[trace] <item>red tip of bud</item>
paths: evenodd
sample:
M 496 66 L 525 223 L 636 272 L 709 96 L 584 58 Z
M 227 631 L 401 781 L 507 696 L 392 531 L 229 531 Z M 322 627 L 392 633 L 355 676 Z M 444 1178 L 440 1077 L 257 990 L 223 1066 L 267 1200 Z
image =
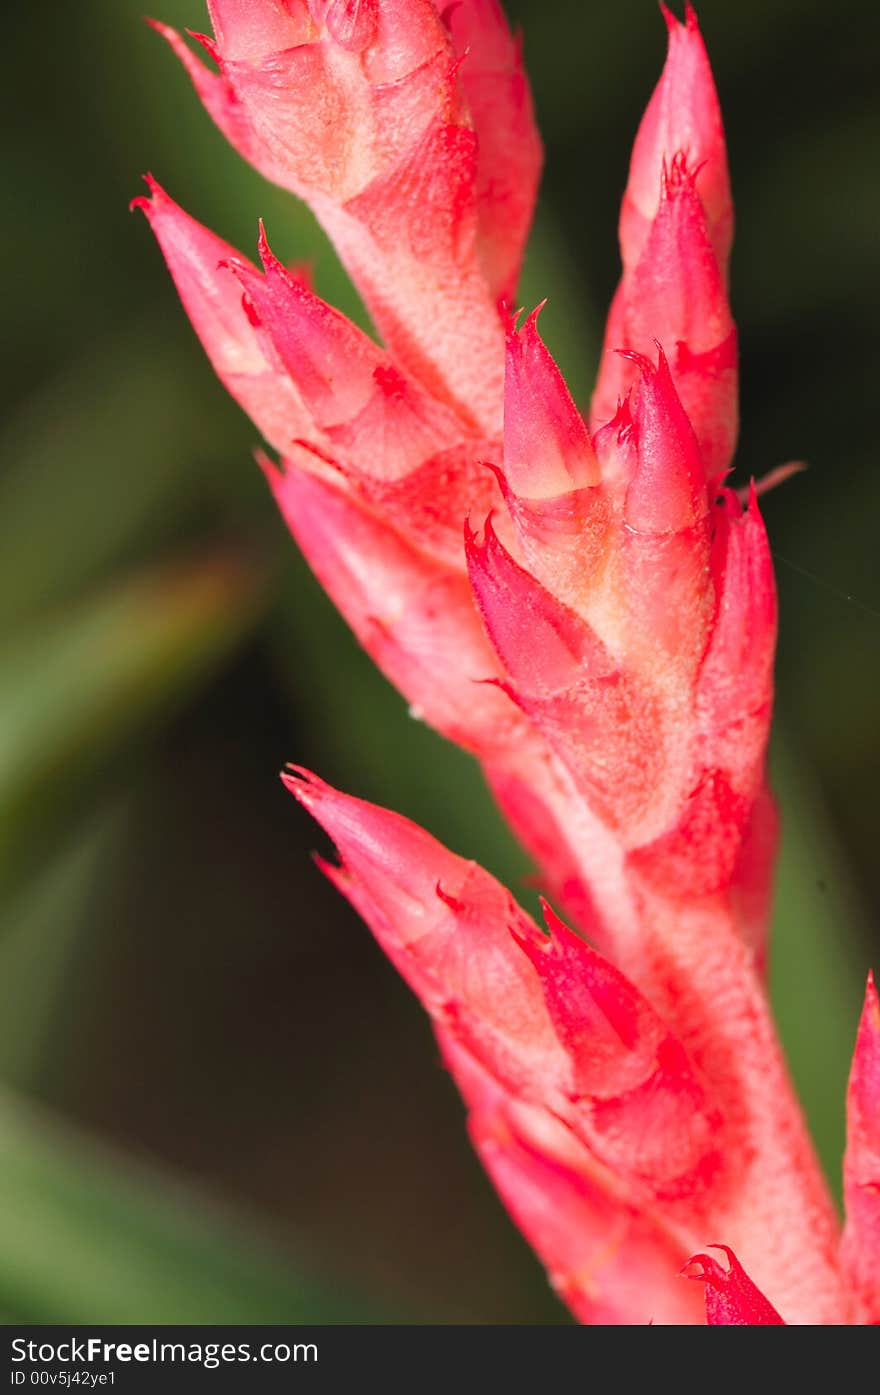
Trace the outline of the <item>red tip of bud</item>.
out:
M 154 200 L 165 194 L 151 173 L 147 172 L 142 177 L 148 188 L 150 194 L 136 196 L 129 202 L 129 211 L 140 210 L 149 218 L 154 206 Z
M 714 1257 L 704 1254 L 694 1255 L 680 1271 L 683 1277 L 706 1283 L 706 1301 L 707 1321 L 709 1325 L 785 1325 L 784 1320 L 748 1276 L 732 1250 L 725 1245 L 713 1244 L 709 1248 L 721 1250 L 728 1259 L 728 1269 L 724 1269 Z
M 531 313 L 520 330 L 516 330 L 516 318 L 507 320 L 504 416 L 505 476 L 514 494 L 527 499 L 551 498 L 598 482 L 599 472 L 587 429 L 573 401 L 562 376 L 538 333 L 537 319 L 546 302 L 541 302 Z
M 726 266 L 732 233 L 732 209 L 724 138 L 719 104 L 709 63 L 694 11 L 687 5 L 684 23 L 679 22 L 663 3 L 660 7 L 668 30 L 668 51 L 664 68 L 641 123 L 634 146 L 621 220 L 621 241 L 624 265 L 634 268 L 657 207 L 662 161 L 677 150 L 688 150 L 696 166 L 703 166 L 698 187 L 720 266 Z
M 214 62 L 219 66 L 221 62 L 221 56 L 218 45 L 212 37 L 201 32 L 190 29 L 186 29 L 187 35 L 200 45 Z
M 270 248 L 263 219 L 258 219 L 258 239 L 257 244 L 259 257 L 264 271 L 279 271 L 283 274 L 285 270 Z
M 667 31 L 671 34 L 680 23 L 675 15 L 664 2 L 664 0 L 659 0 L 659 8 L 667 27 Z
M 664 2 L 664 0 L 659 0 L 659 7 L 670 33 L 678 29 L 685 29 L 700 32 L 696 13 L 689 0 L 685 4 L 685 22 L 679 21 L 677 17 Z
M 198 88 L 201 81 L 206 80 L 210 82 L 211 78 L 216 76 L 209 73 L 192 52 L 178 31 L 164 22 L 145 16 L 144 21 L 165 40 L 181 61 Z M 186 34 L 201 46 L 215 64 L 220 65 L 221 57 L 218 47 L 213 38 L 198 31 L 186 29 Z
M 311 809 L 319 803 L 323 794 L 330 791 L 330 787 L 306 767 L 288 763 L 280 774 L 281 781 L 291 794 L 305 807 Z

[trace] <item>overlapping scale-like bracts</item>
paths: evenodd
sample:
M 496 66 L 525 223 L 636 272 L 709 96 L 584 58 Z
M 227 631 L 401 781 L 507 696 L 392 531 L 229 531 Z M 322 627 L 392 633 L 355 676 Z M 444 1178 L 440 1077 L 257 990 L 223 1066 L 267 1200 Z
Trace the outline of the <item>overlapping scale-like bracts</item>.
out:
M 341 864 L 323 868 L 366 920 L 381 946 L 431 1015 L 447 1063 L 470 1109 L 472 1136 L 506 1202 L 545 1262 L 556 1286 L 579 1316 L 591 1321 L 702 1321 L 702 1305 L 679 1293 L 671 1266 L 659 1285 L 625 1275 L 625 1257 L 655 1273 L 660 1255 L 688 1257 L 709 1232 L 726 1234 L 794 1322 L 835 1322 L 847 1312 L 836 1268 L 836 1235 L 772 1035 L 760 1018 L 761 1008 L 743 948 L 727 957 L 728 981 L 697 1009 L 698 1017 L 732 1015 L 730 1035 L 695 1032 L 690 1045 L 623 972 L 545 909 L 549 935 L 540 930 L 486 871 L 446 850 L 423 830 L 396 814 L 338 792 L 307 772 L 291 769 L 284 782 L 335 842 Z
M 286 782 L 334 838 L 342 864 L 326 869 L 423 1003 L 468 1109 L 471 1138 L 502 1198 L 576 1316 L 587 1322 L 781 1323 L 858 1321 L 878 1320 L 878 1296 L 868 1256 L 877 1241 L 877 1008 L 870 991 L 852 1072 L 844 1245 L 773 1032 L 762 976 L 777 823 L 764 772 L 777 615 L 770 552 L 754 488 L 745 501 L 725 483 L 737 433 L 737 349 L 726 286 L 733 217 L 720 108 L 695 15 L 669 15 L 667 62 L 637 135 L 620 217 L 622 268 L 588 422 L 580 413 L 531 315 L 513 313 L 516 282 L 532 214 L 541 156 L 520 49 L 496 0 L 208 0 L 214 36 L 200 39 L 208 58 L 160 23 L 214 119 L 246 160 L 312 206 L 369 306 L 381 343 L 364 334 L 275 258 L 261 228 L 254 263 L 196 222 L 154 182 L 138 204 L 148 216 L 192 323 L 220 377 L 278 457 L 258 456 L 284 520 L 356 635 L 417 714 L 479 757 L 496 798 L 576 932 L 547 908 L 545 934 L 486 872 L 445 850 L 420 828 L 298 773 Z M 715 1237 L 726 1242 L 727 1267 L 701 1251 Z

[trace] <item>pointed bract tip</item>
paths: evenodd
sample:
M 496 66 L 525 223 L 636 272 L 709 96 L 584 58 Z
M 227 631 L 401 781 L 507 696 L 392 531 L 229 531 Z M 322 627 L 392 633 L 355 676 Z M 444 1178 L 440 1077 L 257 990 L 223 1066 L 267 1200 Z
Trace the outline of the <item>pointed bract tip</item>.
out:
M 645 355 L 635 350 L 623 348 L 617 348 L 611 351 L 622 358 L 635 364 L 639 369 L 643 376 L 653 373 L 655 371 L 654 366 L 650 359 Z M 620 409 L 620 403 L 619 401 L 618 412 Z
M 506 475 L 502 466 L 491 460 L 487 459 L 481 459 L 477 461 L 478 466 L 487 469 L 492 473 L 498 484 L 503 494 L 507 488 L 507 482 Z
M 508 926 L 509 932 L 514 941 L 534 965 L 538 968 L 540 957 L 552 951 L 552 943 L 550 937 L 542 932 L 538 926 L 530 919 L 523 916 Z
M 190 53 L 180 33 L 172 26 L 153 17 L 145 15 L 142 20 L 156 32 L 186 61 L 197 63 L 195 56 Z M 185 28 L 184 32 L 202 47 L 212 60 L 220 66 L 221 56 L 216 41 L 210 36 L 195 30 Z
M 600 449 L 600 442 L 609 441 L 615 434 L 620 442 L 632 429 L 634 423 L 631 408 L 631 389 L 622 397 L 618 397 L 616 410 L 613 416 L 598 426 L 594 433 L 594 442 L 598 452 Z M 612 350 L 611 352 L 618 354 L 626 351 Z
M 544 349 L 544 344 L 537 326 L 539 317 L 548 302 L 545 296 L 528 314 L 521 326 L 517 323 L 525 312 L 523 308 L 518 309 L 513 316 L 508 317 L 506 324 L 506 335 L 508 350 L 522 354 L 525 348 L 537 345 Z
M 272 251 L 268 242 L 264 221 L 261 217 L 258 221 L 258 238 L 257 243 L 258 253 L 263 269 L 267 272 L 281 268 L 281 264 Z
M 214 38 L 201 32 L 187 28 L 185 32 L 206 51 L 211 59 L 219 66 L 221 63 L 221 56 L 219 48 Z
M 539 894 L 539 903 L 543 917 L 549 929 L 551 920 L 554 921 L 558 919 L 549 901 L 543 894 Z
M 684 8 L 684 21 L 680 20 L 663 0 L 659 0 L 659 7 L 666 24 L 670 36 L 681 30 L 687 30 L 693 32 L 699 32 L 699 25 L 696 13 L 689 0 L 686 0 Z
M 737 496 L 744 510 L 745 520 L 749 526 L 756 526 L 763 531 L 765 525 L 759 502 L 762 491 L 759 483 L 752 477 L 750 481 L 744 499 L 741 494 Z
M 680 1277 L 705 1282 L 708 1325 L 785 1325 L 784 1321 L 773 1306 L 751 1279 L 731 1248 L 723 1244 L 713 1243 L 707 1248 L 720 1250 L 726 1257 L 728 1265 L 726 1269 L 712 1256 L 702 1253 L 692 1256 L 679 1272 Z
M 167 197 L 158 182 L 150 172 L 146 172 L 142 177 L 149 190 L 148 195 L 137 195 L 129 202 L 129 211 L 140 210 L 149 218 L 155 207 L 157 199 Z
M 702 1253 L 695 1254 L 689 1259 L 679 1272 L 680 1277 L 696 1280 L 723 1290 L 731 1281 L 746 1277 L 745 1273 L 731 1247 L 718 1243 L 709 1243 L 708 1248 L 722 1251 L 727 1258 L 728 1268 L 724 1268 L 715 1257 Z
M 340 891 L 345 895 L 345 884 L 349 879 L 347 870 L 343 865 L 334 863 L 316 852 L 311 852 L 312 861 L 319 871 Z
M 498 303 L 507 341 L 518 336 L 518 323 L 525 310 L 523 306 L 512 309 L 507 301 Z
M 258 447 L 253 450 L 254 458 L 273 492 L 281 486 L 285 478 L 283 468 L 271 458 L 263 448 Z
M 546 927 L 551 937 L 555 935 L 570 936 L 572 932 L 569 927 L 557 914 L 547 899 L 542 894 L 539 898 L 539 902 Z
M 877 990 L 873 968 L 868 970 L 864 1007 L 864 1015 L 866 1022 L 869 1022 L 880 1035 L 880 997 Z
M 633 349 L 620 348 L 613 351 L 621 357 L 633 363 L 638 369 L 643 379 L 655 378 L 672 387 L 672 380 L 667 357 L 660 341 L 656 337 L 653 341 L 658 353 L 656 366 L 648 356 Z M 620 401 L 618 405 L 618 413 L 621 408 Z
M 497 533 L 494 528 L 493 519 L 495 511 L 493 508 L 487 515 L 481 528 L 474 528 L 471 522 L 471 514 L 466 515 L 464 522 L 464 540 L 466 555 L 471 558 L 485 552 L 498 543 Z
M 288 763 L 280 773 L 280 778 L 286 789 L 296 798 L 299 803 L 310 810 L 320 800 L 323 795 L 330 792 L 330 787 L 315 774 L 305 767 Z
M 680 22 L 677 17 L 663 0 L 659 0 L 659 8 L 662 16 L 665 21 L 670 37 L 680 24 Z
M 540 973 L 546 972 L 545 961 L 560 952 L 571 948 L 588 950 L 587 946 L 556 913 L 544 896 L 538 896 L 546 929 L 546 933 L 528 917 L 522 917 L 519 923 L 510 927 L 514 939 Z
M 202 66 L 196 56 L 191 51 L 180 33 L 173 26 L 149 16 L 143 16 L 144 22 L 163 38 L 191 72 Z M 218 47 L 212 38 L 198 31 L 185 29 L 185 33 L 202 47 L 213 61 L 219 65 L 220 57 Z
M 680 29 L 690 29 L 690 32 L 700 32 L 700 23 L 697 19 L 697 14 L 689 0 L 685 0 L 685 19 L 679 20 L 678 15 L 673 14 L 665 0 L 660 0 L 660 12 L 667 24 L 668 33 L 674 33 Z
M 540 339 L 537 329 L 538 316 L 544 309 L 547 299 L 545 299 L 526 315 L 522 325 L 520 325 L 520 320 L 526 312 L 526 307 L 520 306 L 513 310 L 502 310 L 502 317 L 508 351 L 522 348 L 523 338 Z
M 537 335 L 537 322 L 540 315 L 548 302 L 548 298 L 546 296 L 537 304 L 529 314 L 523 327 L 523 332 L 530 332 Z
M 539 334 L 538 319 L 547 301 L 541 301 L 530 313 L 519 332 L 508 332 L 504 384 L 504 428 L 505 472 L 513 493 L 518 497 L 540 500 L 568 494 L 574 489 L 598 483 L 599 471 L 587 430 L 558 367 Z

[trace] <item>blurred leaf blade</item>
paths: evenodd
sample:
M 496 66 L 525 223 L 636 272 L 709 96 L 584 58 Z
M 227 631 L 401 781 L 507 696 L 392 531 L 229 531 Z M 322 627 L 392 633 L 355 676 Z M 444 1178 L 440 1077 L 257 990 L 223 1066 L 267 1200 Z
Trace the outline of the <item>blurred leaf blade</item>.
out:
M 370 1303 L 360 1303 L 298 1272 L 263 1239 L 249 1233 L 241 1218 L 144 1169 L 136 1169 L 119 1155 L 99 1150 L 5 1094 L 0 1094 L 0 1195 L 4 1222 L 0 1228 L 0 1309 L 17 1320 L 47 1323 L 323 1323 L 377 1320 Z
M 841 1163 L 845 1138 L 845 1100 L 848 1075 L 868 965 L 859 961 L 859 943 L 867 943 L 866 917 L 844 852 L 837 839 L 811 769 L 780 721 L 774 738 L 772 768 L 782 810 L 782 844 L 778 867 L 771 955 L 771 997 L 778 1025 L 821 1160 L 834 1191 L 839 1195 Z
M 77 943 L 85 927 L 94 923 L 95 891 L 105 881 L 107 868 L 119 859 L 122 821 L 119 799 L 84 811 L 61 848 L 40 858 L 40 876 L 31 878 L 17 893 L 0 900 L 0 1073 L 5 1084 L 21 1090 L 35 1087 L 41 1067 L 50 1051 L 51 1027 L 57 1019 L 58 1007 L 66 1001 Z
M 27 845 L 40 837 L 90 780 L 135 735 L 180 704 L 199 682 L 217 667 L 250 630 L 262 610 L 265 571 L 229 549 L 215 549 L 198 557 L 166 562 L 130 577 L 50 616 L 44 616 L 7 643 L 0 671 L 0 879 L 25 856 Z
M 191 484 L 179 462 L 195 453 L 197 425 L 186 373 L 188 358 L 169 336 L 162 320 L 144 317 L 134 329 L 113 335 L 66 366 L 7 415 L 0 440 L 0 514 L 3 520 L 3 547 L 0 556 L 0 623 L 7 632 L 19 627 L 44 605 L 56 603 L 74 589 L 94 580 L 107 565 L 126 555 L 136 541 L 153 531 L 161 517 L 179 513 Z M 161 413 L 149 410 L 158 401 L 164 406 Z

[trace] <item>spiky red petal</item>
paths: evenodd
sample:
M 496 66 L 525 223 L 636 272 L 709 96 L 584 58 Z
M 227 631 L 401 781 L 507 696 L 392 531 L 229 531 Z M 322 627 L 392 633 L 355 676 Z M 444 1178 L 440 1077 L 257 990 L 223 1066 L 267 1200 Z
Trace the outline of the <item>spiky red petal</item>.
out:
M 712 1256 L 700 1253 L 690 1259 L 682 1272 L 684 1277 L 701 1281 L 705 1284 L 706 1317 L 708 1325 L 785 1325 L 784 1320 L 748 1276 L 732 1250 L 724 1245 L 712 1245 L 726 1255 L 728 1263 L 727 1270 Z

